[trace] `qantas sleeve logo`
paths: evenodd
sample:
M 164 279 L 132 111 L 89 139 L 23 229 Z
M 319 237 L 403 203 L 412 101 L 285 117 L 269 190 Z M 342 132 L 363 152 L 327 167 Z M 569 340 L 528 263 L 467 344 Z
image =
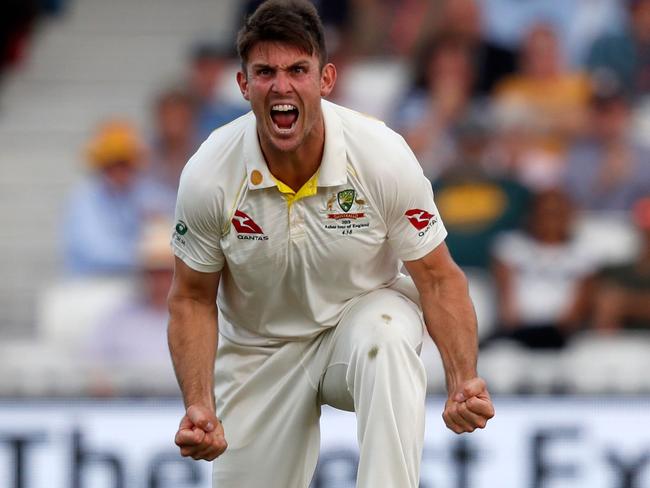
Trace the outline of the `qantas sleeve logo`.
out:
M 231 221 L 239 234 L 264 234 L 261 228 L 246 214 L 237 209 Z
M 434 215 L 424 210 L 418 209 L 411 209 L 404 213 L 410 223 L 419 231 L 427 227 L 433 217 L 435 223 Z

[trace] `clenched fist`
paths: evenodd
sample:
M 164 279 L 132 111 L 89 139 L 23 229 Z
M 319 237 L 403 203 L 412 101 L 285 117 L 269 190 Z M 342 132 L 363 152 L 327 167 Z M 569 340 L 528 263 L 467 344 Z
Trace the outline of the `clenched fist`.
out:
M 466 381 L 461 384 L 454 390 L 449 392 L 449 396 L 446 402 L 443 414 L 443 418 L 447 427 L 454 432 L 458 434 L 466 432 L 472 432 L 478 428 L 483 429 L 486 425 L 488 420 L 494 416 L 495 412 L 485 381 L 481 378 L 476 377 Z
M 225 439 L 223 427 L 221 423 L 214 413 L 208 408 L 204 406 L 192 405 L 187 408 L 186 414 L 182 419 L 175 437 L 175 443 L 179 446 L 182 457 L 191 457 L 196 460 L 204 459 L 202 460 L 212 461 L 222 454 L 227 449 L 227 443 Z

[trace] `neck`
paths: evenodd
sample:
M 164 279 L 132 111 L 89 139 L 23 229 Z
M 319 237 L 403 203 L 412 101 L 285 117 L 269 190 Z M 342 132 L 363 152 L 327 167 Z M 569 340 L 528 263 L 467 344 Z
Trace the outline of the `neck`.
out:
M 298 147 L 291 151 L 281 151 L 269 141 L 259 137 L 261 149 L 270 171 L 273 176 L 287 185 L 295 191 L 299 190 L 316 172 L 320 166 L 324 150 L 325 132 L 322 116 L 319 121 L 305 137 Z

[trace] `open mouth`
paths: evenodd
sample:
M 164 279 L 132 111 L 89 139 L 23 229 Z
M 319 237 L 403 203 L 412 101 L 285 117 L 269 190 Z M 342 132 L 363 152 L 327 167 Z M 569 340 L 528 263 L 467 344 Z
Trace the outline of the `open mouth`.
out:
M 299 111 L 296 106 L 289 104 L 276 104 L 271 107 L 271 118 L 276 128 L 280 132 L 289 132 L 294 128 L 299 116 Z

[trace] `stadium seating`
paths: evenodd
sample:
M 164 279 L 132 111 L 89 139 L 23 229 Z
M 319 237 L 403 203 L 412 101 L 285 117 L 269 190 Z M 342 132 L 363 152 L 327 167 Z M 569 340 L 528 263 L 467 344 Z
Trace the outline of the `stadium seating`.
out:
M 233 27 L 223 19 L 232 19 L 240 5 L 234 0 L 177 2 L 168 0 L 118 1 L 86 0 L 81 2 L 71 2 L 64 17 L 44 19 L 35 35 L 31 55 L 25 65 L 4 77 L 0 99 L 0 198 L 5 210 L 0 215 L 2 246 L 0 257 L 3 278 L 0 282 L 0 335 L 7 337 L 27 337 L 33 333 L 35 303 L 40 290 L 59 276 L 61 222 L 60 217 L 64 199 L 80 175 L 82 146 L 88 135 L 103 117 L 117 115 L 130 118 L 145 129 L 149 120 L 151 96 L 161 85 L 177 78 L 184 68 L 183 64 L 190 47 L 197 37 L 218 40 L 232 37 Z

